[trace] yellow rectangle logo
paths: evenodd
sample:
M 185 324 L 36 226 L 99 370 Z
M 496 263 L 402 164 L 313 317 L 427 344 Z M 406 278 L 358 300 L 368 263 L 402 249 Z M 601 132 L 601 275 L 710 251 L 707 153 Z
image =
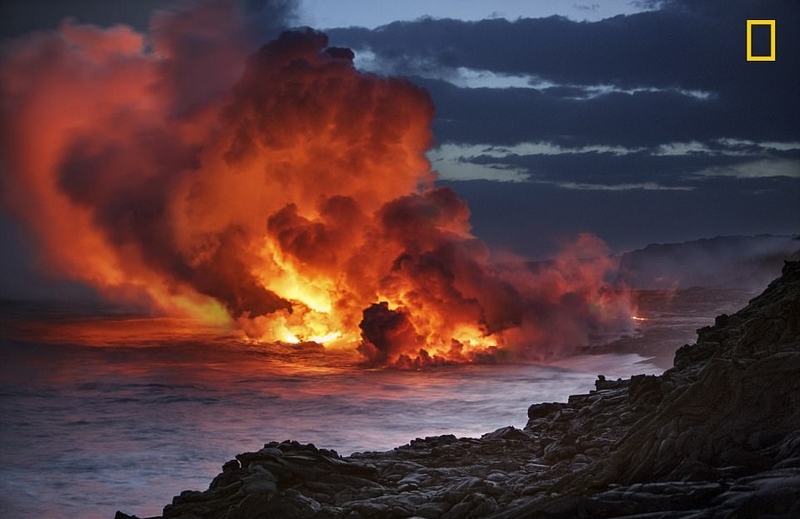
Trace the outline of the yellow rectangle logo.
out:
M 747 61 L 776 61 L 776 43 L 775 20 L 747 20 Z M 764 25 L 770 27 L 770 55 L 758 55 L 754 56 L 752 53 L 752 27 L 755 25 Z

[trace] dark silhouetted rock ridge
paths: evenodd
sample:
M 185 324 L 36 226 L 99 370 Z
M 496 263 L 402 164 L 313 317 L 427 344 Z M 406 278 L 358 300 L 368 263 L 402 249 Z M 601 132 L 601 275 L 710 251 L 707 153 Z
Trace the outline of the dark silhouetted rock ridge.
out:
M 693 287 L 740 288 L 751 290 L 760 290 L 771 280 L 780 273 L 784 260 L 800 260 L 800 242 L 796 237 L 784 236 L 760 235 L 756 236 L 726 236 L 679 243 L 651 244 L 642 249 L 628 252 L 621 255 L 617 282 L 626 286 L 638 289 L 686 289 Z

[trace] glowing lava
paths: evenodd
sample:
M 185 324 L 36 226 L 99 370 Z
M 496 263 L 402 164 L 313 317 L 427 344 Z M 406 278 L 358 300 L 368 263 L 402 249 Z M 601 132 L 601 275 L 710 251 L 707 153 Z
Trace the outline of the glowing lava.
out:
M 610 289 L 603 280 L 611 265 L 602 242 L 584 234 L 552 263 L 533 268 L 521 260 L 495 265 L 485 244 L 470 233 L 468 206 L 449 188 L 437 186 L 425 154 L 431 143 L 432 102 L 426 92 L 408 81 L 361 73 L 355 69 L 349 49 L 328 48 L 326 35 L 309 30 L 285 33 L 247 58 L 236 33 L 240 17 L 227 2 L 213 2 L 157 14 L 146 36 L 120 25 L 109 30 L 67 22 L 57 31 L 31 35 L 7 45 L 0 70 L 2 105 L 2 160 L 8 174 L 3 196 L 4 207 L 24 223 L 41 244 L 41 266 L 51 273 L 89 283 L 114 300 L 147 300 L 162 312 L 192 315 L 205 321 L 231 319 L 250 337 L 287 343 L 312 342 L 359 349 L 369 363 L 413 366 L 500 356 L 543 356 L 584 344 L 588 335 L 630 323 L 631 305 L 628 293 Z M 200 41 L 214 53 L 192 53 L 187 41 Z

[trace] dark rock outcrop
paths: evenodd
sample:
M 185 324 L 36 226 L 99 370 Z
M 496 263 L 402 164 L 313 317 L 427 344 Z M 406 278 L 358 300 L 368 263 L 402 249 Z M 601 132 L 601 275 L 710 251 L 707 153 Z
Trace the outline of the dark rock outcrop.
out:
M 599 376 L 595 390 L 568 398 L 568 402 L 533 404 L 524 431 L 509 426 L 476 439 L 445 436 L 418 439 L 388 452 L 357 453 L 345 459 L 330 451 L 294 442 L 270 443 L 258 452 L 242 454 L 225 464 L 206 492 L 185 491 L 164 508 L 163 519 L 358 518 L 496 519 L 555 518 L 779 518 L 800 517 L 800 261 L 784 264 L 783 275 L 736 315 L 718 317 L 714 325 L 699 330 L 697 343 L 677 350 L 674 367 L 660 376 L 638 376 L 614 382 Z

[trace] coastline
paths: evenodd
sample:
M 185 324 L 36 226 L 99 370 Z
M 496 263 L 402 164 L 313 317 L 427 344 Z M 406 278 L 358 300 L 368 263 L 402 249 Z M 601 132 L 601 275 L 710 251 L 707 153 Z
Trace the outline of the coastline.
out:
M 506 427 L 476 438 L 459 438 L 449 435 L 414 440 L 391 451 L 356 453 L 348 457 L 297 442 L 270 443 L 257 452 L 244 453 L 227 462 L 206 491 L 184 491 L 163 509 L 162 519 L 216 518 L 247 519 L 274 517 L 396 518 L 423 517 L 433 519 L 487 518 L 500 519 L 590 517 L 688 518 L 693 517 L 794 517 L 800 514 L 800 405 L 800 291 L 800 262 L 785 262 L 781 277 L 736 314 L 718 316 L 713 325 L 699 329 L 697 342 L 676 351 L 674 367 L 657 376 L 639 376 L 613 381 L 599 377 L 592 392 L 570 397 L 567 403 L 532 404 L 525 429 Z M 136 516 L 118 512 L 115 519 L 128 519 Z

